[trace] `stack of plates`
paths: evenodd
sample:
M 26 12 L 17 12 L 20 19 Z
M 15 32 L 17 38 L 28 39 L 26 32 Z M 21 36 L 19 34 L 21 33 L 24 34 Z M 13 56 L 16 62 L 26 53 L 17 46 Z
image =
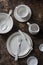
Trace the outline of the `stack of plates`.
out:
M 13 34 L 8 38 L 7 43 L 7 49 L 10 55 L 12 55 L 14 58 L 16 54 L 17 45 L 20 43 L 17 42 L 17 38 L 19 38 L 20 37 L 21 39 L 21 34 L 18 32 L 17 32 Z M 33 46 L 32 39 L 31 40 L 30 36 L 23 32 L 23 33 L 26 37 L 28 41 L 28 43 L 23 43 L 22 41 L 21 46 L 20 52 L 18 56 L 19 58 L 23 58 L 27 56 L 32 50 Z M 29 48 L 29 43 L 31 46 L 30 50 Z

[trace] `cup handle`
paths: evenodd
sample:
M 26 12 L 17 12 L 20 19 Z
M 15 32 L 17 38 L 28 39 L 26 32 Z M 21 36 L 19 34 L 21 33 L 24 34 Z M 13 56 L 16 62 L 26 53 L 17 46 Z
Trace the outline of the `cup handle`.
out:
M 29 27 L 31 25 L 28 21 L 27 24 Z

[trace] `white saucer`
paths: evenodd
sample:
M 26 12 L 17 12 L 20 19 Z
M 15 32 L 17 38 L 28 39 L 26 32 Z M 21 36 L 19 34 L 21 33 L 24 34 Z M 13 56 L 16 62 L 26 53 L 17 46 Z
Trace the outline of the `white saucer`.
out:
M 27 61 L 27 65 L 38 65 L 38 59 L 34 56 L 32 56 L 28 58 Z
M 13 26 L 13 20 L 11 16 L 10 15 L 7 21 L 4 21 L 8 15 L 7 13 L 0 13 L 0 34 L 8 33 L 12 28 Z
M 17 45 L 20 44 L 16 42 L 19 42 L 17 40 L 17 36 L 19 38 L 20 37 L 21 39 L 21 36 L 19 32 L 17 32 L 13 34 L 8 38 L 7 43 L 7 49 L 10 55 L 12 55 L 14 58 L 16 54 Z M 23 43 L 22 41 L 21 46 L 21 50 L 20 48 L 19 58 L 23 58 L 27 56 L 32 50 L 33 46 L 32 39 L 31 40 L 30 36 L 28 36 L 25 32 L 24 34 L 29 41 L 28 45 L 27 43 Z M 30 50 L 29 48 L 29 43 L 31 46 Z
M 25 19 L 24 19 L 19 16 L 18 17 L 17 10 L 18 5 L 14 10 L 14 16 L 17 21 L 21 22 L 25 22 L 29 20 L 30 19 L 32 12 L 31 14 L 31 10 L 29 6 L 28 8 L 29 10 L 29 17 Z

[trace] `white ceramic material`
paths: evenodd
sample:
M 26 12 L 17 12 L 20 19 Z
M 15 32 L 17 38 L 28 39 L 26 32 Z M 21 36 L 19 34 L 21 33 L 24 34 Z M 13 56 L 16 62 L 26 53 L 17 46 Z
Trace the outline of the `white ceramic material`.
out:
M 15 19 L 19 21 L 20 22 L 25 22 L 30 19 L 31 15 L 31 11 L 30 7 L 29 7 L 26 5 L 18 5 L 14 10 L 14 15 Z
M 15 61 L 19 60 L 18 59 L 18 56 L 20 52 L 22 40 L 21 41 L 18 37 L 18 40 L 17 40 L 19 44 L 18 45 L 17 52 L 15 57 Z
M 28 43 L 29 42 L 21 30 L 18 30 L 18 31 L 21 35 L 22 40 L 24 43 Z M 29 44 L 29 47 L 31 47 L 31 44 Z
M 0 13 L 0 34 L 8 33 L 12 28 L 13 26 L 13 21 L 11 16 L 10 16 L 12 12 L 12 9 L 11 11 L 10 9 L 9 14 L 5 13 Z
M 43 44 L 40 44 L 39 49 L 42 53 L 43 51 Z
M 39 25 L 38 25 L 35 23 L 31 24 L 28 22 L 27 21 L 27 25 L 30 27 L 28 28 L 30 33 L 33 35 L 37 34 L 40 30 Z
M 7 49 L 9 53 L 10 54 L 14 57 L 15 57 L 17 52 L 19 43 L 18 44 L 17 38 L 21 39 L 22 40 L 21 35 L 19 32 L 17 32 L 13 34 L 8 38 L 7 43 Z M 32 51 L 33 47 L 32 38 L 31 40 L 30 36 L 25 33 L 24 34 L 29 41 L 27 42 L 29 43 L 25 43 L 22 41 L 21 46 L 19 51 L 18 58 L 24 58 L 25 57 Z M 30 43 L 31 47 L 30 49 L 29 45 Z
M 7 21 L 9 17 L 12 13 L 12 10 L 10 10 L 8 15 L 5 19 L 4 21 L 3 19 L 3 22 L 1 26 L 1 30 L 3 31 L 7 29 L 8 26 L 7 26 L 5 22 L 7 22 Z
M 34 56 L 32 56 L 28 58 L 27 61 L 27 65 L 38 65 L 38 59 Z
M 27 6 L 25 5 L 19 5 L 17 8 L 17 14 L 22 18 L 28 17 L 26 16 L 29 14 L 29 10 Z
M 25 38 L 25 36 L 21 30 L 18 30 L 19 34 L 20 33 L 23 40 L 27 40 Z

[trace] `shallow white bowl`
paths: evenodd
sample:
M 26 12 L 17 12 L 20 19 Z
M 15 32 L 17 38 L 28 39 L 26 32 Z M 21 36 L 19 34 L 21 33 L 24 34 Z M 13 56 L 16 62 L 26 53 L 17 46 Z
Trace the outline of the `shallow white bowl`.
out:
M 10 15 L 7 21 L 5 21 L 5 20 L 8 15 L 7 13 L 0 13 L 0 34 L 8 33 L 12 28 L 13 26 L 13 20 L 11 16 Z M 4 29 L 1 28 L 3 28 L 6 27 L 4 31 Z
M 27 60 L 27 65 L 38 65 L 38 59 L 34 56 L 30 56 Z

